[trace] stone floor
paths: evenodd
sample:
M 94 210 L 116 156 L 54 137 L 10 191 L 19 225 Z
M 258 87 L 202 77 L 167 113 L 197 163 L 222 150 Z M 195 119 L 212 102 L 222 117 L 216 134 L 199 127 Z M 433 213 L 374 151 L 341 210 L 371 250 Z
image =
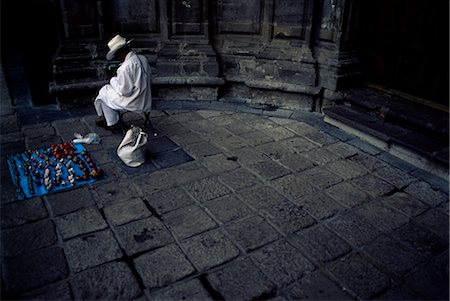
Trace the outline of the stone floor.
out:
M 151 120 L 160 135 L 148 143 L 154 159 L 139 169 L 127 169 L 113 152 L 122 138 L 122 133 L 114 134 L 96 127 L 93 108 L 64 111 L 48 108 L 11 110 L 2 99 L 1 122 L 1 197 L 2 299 L 69 300 L 73 299 L 142 300 L 274 299 L 279 300 L 318 299 L 420 299 L 449 300 L 449 215 L 448 182 L 424 172 L 374 147 L 323 122 L 321 115 L 302 112 L 265 112 L 250 114 L 247 109 L 224 110 L 212 103 L 208 110 L 154 110 Z M 27 149 L 72 140 L 75 133 L 97 132 L 102 140 L 101 145 L 86 145 L 93 158 L 106 171 L 107 179 L 75 189 L 18 202 L 5 163 L 5 155 Z M 126 123 L 139 125 L 143 121 L 138 115 L 126 114 Z

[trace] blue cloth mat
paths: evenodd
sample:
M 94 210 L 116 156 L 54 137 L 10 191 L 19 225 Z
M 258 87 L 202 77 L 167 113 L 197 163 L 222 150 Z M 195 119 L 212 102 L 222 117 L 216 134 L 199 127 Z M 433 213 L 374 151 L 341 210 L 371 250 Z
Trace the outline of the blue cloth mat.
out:
M 69 157 L 65 154 L 61 154 L 57 159 L 50 146 L 33 150 L 28 150 L 22 153 L 9 155 L 7 161 L 12 181 L 15 186 L 17 194 L 19 200 L 22 200 L 51 193 L 57 191 L 70 189 L 106 178 L 104 174 L 94 178 L 90 176 L 84 179 L 81 177 L 83 173 L 82 168 L 86 168 L 89 175 L 95 169 L 100 167 L 93 162 L 83 145 L 74 143 L 69 146 L 73 146 L 73 152 Z M 46 167 L 49 169 L 49 177 L 52 181 L 52 186 L 48 189 L 44 186 L 43 179 Z M 72 172 L 75 179 L 72 184 L 68 181 L 69 172 L 69 168 L 73 168 Z M 59 162 L 60 168 L 60 181 L 55 181 L 56 177 L 56 167 Z M 81 163 L 73 162 L 77 161 Z

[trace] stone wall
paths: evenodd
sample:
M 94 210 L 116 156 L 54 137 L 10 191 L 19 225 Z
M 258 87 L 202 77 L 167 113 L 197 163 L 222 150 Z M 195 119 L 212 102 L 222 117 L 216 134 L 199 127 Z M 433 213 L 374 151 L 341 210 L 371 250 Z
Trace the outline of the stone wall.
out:
M 152 68 L 154 97 L 163 100 L 181 100 L 224 101 L 235 100 L 281 107 L 308 110 L 320 110 L 324 106 L 339 100 L 339 89 L 351 83 L 358 75 L 358 65 L 352 47 L 352 35 L 356 8 L 353 0 L 210 0 L 99 0 L 95 1 L 79 0 L 59 0 L 62 20 L 61 33 L 61 44 L 54 60 L 54 81 L 50 90 L 58 95 L 61 102 L 74 102 L 73 90 L 91 96 L 107 79 L 104 69 L 107 40 L 118 32 L 129 38 L 134 38 L 133 49 L 147 56 Z M 67 91 L 71 92 L 72 99 L 63 98 Z

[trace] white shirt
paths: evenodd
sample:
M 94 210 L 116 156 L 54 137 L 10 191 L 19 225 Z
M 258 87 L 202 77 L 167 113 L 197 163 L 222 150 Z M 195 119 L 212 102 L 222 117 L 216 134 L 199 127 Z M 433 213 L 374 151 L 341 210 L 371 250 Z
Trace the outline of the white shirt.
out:
M 110 83 L 106 85 L 101 89 L 97 98 L 101 99 L 107 106 L 115 110 L 130 111 L 147 112 L 151 110 L 152 101 L 151 92 L 150 71 L 150 67 L 146 58 L 131 51 L 126 56 L 124 61 L 117 70 L 117 76 L 111 78 Z

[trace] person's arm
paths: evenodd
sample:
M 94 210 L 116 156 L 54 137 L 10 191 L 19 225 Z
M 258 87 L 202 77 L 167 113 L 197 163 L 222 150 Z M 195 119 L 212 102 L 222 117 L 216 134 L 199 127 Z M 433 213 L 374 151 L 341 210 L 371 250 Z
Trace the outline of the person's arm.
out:
M 117 76 L 111 78 L 110 83 L 114 90 L 120 95 L 125 97 L 130 96 L 133 92 L 135 88 L 133 81 L 132 76 L 133 75 L 131 66 L 124 66 L 124 68 L 118 68 L 117 71 Z

